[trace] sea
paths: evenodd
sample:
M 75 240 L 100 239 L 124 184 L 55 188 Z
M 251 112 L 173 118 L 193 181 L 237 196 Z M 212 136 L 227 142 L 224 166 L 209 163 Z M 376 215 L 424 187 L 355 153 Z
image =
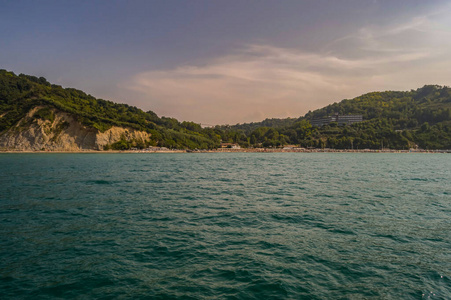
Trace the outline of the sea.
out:
M 108 153 L 72 154 L 68 153 L 0 154 L 0 299 L 451 299 L 451 155 L 419 153 L 185 153 L 172 154 Z

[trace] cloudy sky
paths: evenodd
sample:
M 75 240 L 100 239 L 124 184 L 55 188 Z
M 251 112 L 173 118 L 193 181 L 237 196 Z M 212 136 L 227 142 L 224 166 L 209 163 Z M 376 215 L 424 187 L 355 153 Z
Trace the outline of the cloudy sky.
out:
M 451 85 L 451 1 L 397 0 L 313 0 L 279 1 L 275 0 L 155 1 L 63 1 L 0 1 L 0 67 L 14 72 L 46 77 L 50 82 L 83 90 L 96 97 L 133 105 L 145 110 L 153 110 L 159 115 L 206 124 L 231 124 L 263 120 L 267 118 L 299 117 L 309 111 L 346 98 L 351 98 L 373 91 L 416 89 L 426 84 Z

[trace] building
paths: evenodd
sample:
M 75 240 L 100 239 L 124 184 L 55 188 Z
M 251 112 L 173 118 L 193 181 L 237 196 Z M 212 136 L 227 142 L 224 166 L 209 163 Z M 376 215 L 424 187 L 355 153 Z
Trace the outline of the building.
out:
M 361 115 L 339 115 L 337 112 L 335 115 L 326 117 L 327 118 L 319 118 L 313 119 L 309 122 L 311 122 L 312 126 L 316 126 L 320 127 L 321 126 L 327 125 L 333 122 L 337 122 L 340 125 L 350 125 L 354 123 L 362 122 L 363 120 L 363 116 Z
M 228 143 L 221 143 L 220 148 L 238 149 L 242 148 L 238 145 L 240 144 Z

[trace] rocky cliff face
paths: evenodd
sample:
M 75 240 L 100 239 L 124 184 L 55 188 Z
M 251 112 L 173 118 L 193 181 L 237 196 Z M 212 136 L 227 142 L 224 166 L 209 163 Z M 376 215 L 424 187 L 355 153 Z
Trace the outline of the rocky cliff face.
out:
M 53 109 L 49 109 L 52 117 L 47 119 L 35 116 L 42 107 L 35 107 L 21 120 L 16 125 L 4 132 L 0 133 L 0 150 L 13 150 L 32 151 L 39 150 L 62 151 L 101 150 L 107 145 L 110 145 L 120 140 L 126 140 L 145 141 L 150 138 L 150 134 L 142 131 L 138 131 L 130 128 L 114 127 L 102 132 L 94 128 L 88 128 L 79 123 L 72 115 Z

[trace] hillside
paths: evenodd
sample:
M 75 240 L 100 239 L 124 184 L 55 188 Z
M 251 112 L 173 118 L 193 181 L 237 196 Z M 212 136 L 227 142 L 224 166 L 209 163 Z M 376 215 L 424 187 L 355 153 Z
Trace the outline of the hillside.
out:
M 303 147 L 347 149 L 378 149 L 382 148 L 405 149 L 419 147 L 425 149 L 451 149 L 451 88 L 432 85 L 428 85 L 421 88 L 407 92 L 398 92 L 394 91 L 369 93 L 356 98 L 335 103 L 309 113 L 297 120 L 289 119 L 272 120 L 280 126 L 256 126 L 258 123 L 242 124 L 223 128 L 228 139 L 243 145 L 273 147 L 289 144 L 299 145 Z M 357 114 L 363 115 L 363 122 L 354 124 L 350 126 L 339 126 L 333 123 L 322 127 L 312 127 L 310 121 L 315 118 L 320 118 L 335 114 L 336 112 L 342 115 Z
M 202 129 L 200 125 L 192 122 L 179 122 L 172 118 L 161 118 L 151 111 L 145 112 L 135 107 L 95 98 L 79 90 L 51 84 L 43 77 L 36 77 L 22 74 L 18 75 L 4 70 L 0 70 L 0 147 L 6 149 L 14 149 L 20 144 L 20 149 L 48 149 L 55 150 L 98 149 L 127 149 L 131 147 L 145 148 L 150 145 L 170 148 L 187 149 L 201 148 L 205 149 L 218 147 L 220 140 L 216 131 L 212 129 Z M 80 135 L 88 138 L 83 140 Z
M 342 101 L 308 113 L 300 118 L 274 119 L 267 119 L 262 122 L 205 128 L 193 122 L 180 122 L 173 118 L 159 117 L 152 111 L 145 112 L 135 107 L 95 98 L 79 90 L 51 84 L 43 77 L 37 77 L 0 70 L 0 150 L 96 150 L 142 148 L 153 146 L 181 149 L 210 149 L 218 147 L 221 142 L 239 143 L 243 147 L 279 147 L 290 144 L 304 147 L 346 149 L 379 149 L 383 148 L 400 149 L 418 148 L 429 149 L 451 149 L 451 88 L 429 85 L 415 90 L 404 92 L 391 91 L 370 93 L 351 99 Z M 314 118 L 325 117 L 337 113 L 342 115 L 361 114 L 364 121 L 347 126 L 339 126 L 336 122 L 320 127 L 312 127 L 310 121 Z
M 272 118 L 270 119 L 268 118 L 260 122 L 255 122 L 247 123 L 232 125 L 233 126 L 227 125 L 223 125 L 219 127 L 222 130 L 229 130 L 229 129 L 241 131 L 245 133 L 246 135 L 250 134 L 255 130 L 261 127 L 282 128 L 284 128 L 292 125 L 297 121 L 300 119 L 296 118 L 283 118 L 285 119 Z

